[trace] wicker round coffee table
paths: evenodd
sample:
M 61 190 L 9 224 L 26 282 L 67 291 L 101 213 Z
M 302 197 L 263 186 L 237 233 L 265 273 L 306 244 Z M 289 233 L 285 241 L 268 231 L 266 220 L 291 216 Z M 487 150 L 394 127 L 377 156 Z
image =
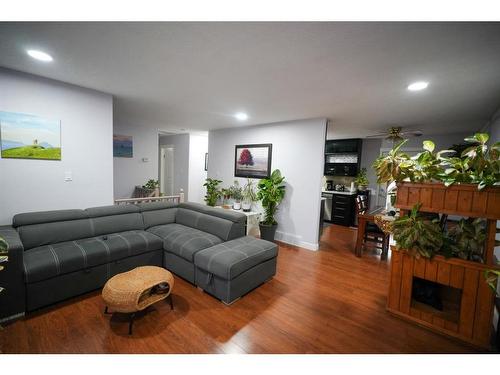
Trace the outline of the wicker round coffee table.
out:
M 171 309 L 173 309 L 172 291 L 174 284 L 174 279 L 172 274 L 168 271 L 160 267 L 152 266 L 141 266 L 130 271 L 118 274 L 109 279 L 105 285 L 102 292 L 102 296 L 106 304 L 105 313 L 109 314 L 113 312 L 126 313 L 130 313 L 129 330 L 129 334 L 132 334 L 132 328 L 135 314 L 153 304 L 169 297 Z

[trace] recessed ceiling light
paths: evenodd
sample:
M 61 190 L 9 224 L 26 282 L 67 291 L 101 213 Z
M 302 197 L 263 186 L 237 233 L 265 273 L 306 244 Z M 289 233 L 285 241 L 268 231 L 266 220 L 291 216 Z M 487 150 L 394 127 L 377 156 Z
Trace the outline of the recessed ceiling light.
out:
M 426 89 L 428 87 L 429 83 L 424 81 L 419 81 L 417 82 L 412 83 L 406 88 L 410 91 L 418 91 Z
M 238 120 L 241 121 L 246 121 L 248 119 L 248 115 L 247 114 L 242 112 L 237 112 L 239 113 L 236 113 L 234 117 Z
M 49 62 L 53 61 L 53 57 L 48 54 L 42 51 L 36 50 L 27 50 L 27 54 L 33 58 L 37 60 L 45 62 Z

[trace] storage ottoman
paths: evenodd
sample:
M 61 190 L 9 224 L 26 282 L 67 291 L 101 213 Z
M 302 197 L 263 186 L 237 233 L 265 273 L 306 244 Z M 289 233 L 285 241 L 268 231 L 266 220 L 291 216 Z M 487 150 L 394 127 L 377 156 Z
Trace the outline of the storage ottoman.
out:
M 195 277 L 196 285 L 208 293 L 219 299 L 226 304 L 230 304 L 242 296 L 274 276 L 276 272 L 278 246 L 274 243 L 249 236 L 222 243 L 196 253 L 194 259 L 195 267 Z

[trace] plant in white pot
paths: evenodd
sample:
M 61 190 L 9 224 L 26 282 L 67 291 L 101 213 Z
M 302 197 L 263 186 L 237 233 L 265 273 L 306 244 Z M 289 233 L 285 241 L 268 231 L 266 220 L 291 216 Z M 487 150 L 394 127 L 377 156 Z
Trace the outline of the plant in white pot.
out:
M 242 189 L 237 180 L 235 180 L 233 184 L 229 189 L 231 193 L 231 197 L 233 198 L 233 209 L 236 210 L 240 210 L 241 208 L 241 202 L 243 198 L 242 191 Z
M 257 197 L 262 201 L 262 205 L 264 209 L 264 220 L 260 222 L 260 226 L 261 238 L 266 240 L 273 241 L 275 236 L 276 230 L 278 224 L 274 216 L 278 207 L 285 195 L 285 189 L 284 180 L 279 169 L 274 170 L 269 178 L 261 180 L 258 185 L 258 192 Z
M 258 200 L 257 195 L 254 188 L 254 182 L 248 178 L 247 182 L 243 188 L 242 193 L 242 208 L 244 212 L 249 212 L 251 211 L 253 202 L 259 201 Z

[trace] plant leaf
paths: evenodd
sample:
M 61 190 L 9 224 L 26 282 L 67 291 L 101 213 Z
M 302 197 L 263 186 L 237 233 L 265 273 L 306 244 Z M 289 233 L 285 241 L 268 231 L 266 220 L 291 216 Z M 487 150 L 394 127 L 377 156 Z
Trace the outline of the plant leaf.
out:
M 424 142 L 423 140 L 423 148 L 428 151 L 431 152 L 433 152 L 435 148 L 435 143 L 429 140 L 425 140 Z

